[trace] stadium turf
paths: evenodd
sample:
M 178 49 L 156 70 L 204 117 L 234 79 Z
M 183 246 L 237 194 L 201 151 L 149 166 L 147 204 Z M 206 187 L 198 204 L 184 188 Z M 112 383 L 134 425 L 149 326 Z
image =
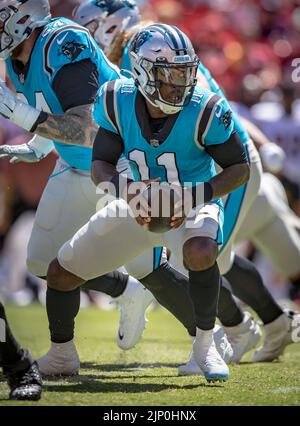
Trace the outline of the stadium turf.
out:
M 95 308 L 81 310 L 77 320 L 76 341 L 82 362 L 81 375 L 66 379 L 46 379 L 42 400 L 37 403 L 16 403 L 7 400 L 8 388 L 0 375 L 0 405 L 103 405 L 175 405 L 179 406 L 190 405 L 300 405 L 300 344 L 289 345 L 282 362 L 255 364 L 247 363 L 249 355 L 241 365 L 230 367 L 231 376 L 228 382 L 220 384 L 209 384 L 201 377 L 177 377 L 177 366 L 188 358 L 190 343 L 182 326 L 164 310 L 153 311 L 149 313 L 149 322 L 141 342 L 132 350 L 124 352 L 118 349 L 114 341 L 117 329 L 118 315 L 116 311 L 106 312 L 100 311 Z M 35 357 L 42 355 L 48 348 L 48 336 L 45 310 L 38 305 L 24 308 L 8 307 L 7 313 L 16 335 L 24 346 L 29 347 Z

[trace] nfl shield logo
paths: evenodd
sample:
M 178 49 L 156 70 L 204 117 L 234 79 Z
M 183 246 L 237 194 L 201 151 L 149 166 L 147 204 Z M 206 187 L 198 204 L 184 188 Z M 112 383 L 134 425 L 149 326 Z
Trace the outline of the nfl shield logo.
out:
M 151 139 L 150 141 L 150 145 L 154 147 L 159 147 L 159 145 L 160 145 L 158 140 L 154 139 Z

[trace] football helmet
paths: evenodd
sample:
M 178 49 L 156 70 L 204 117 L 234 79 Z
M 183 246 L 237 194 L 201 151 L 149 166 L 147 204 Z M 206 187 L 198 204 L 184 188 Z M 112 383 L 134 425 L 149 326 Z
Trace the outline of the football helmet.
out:
M 191 42 L 187 36 L 181 31 L 177 27 L 164 24 L 152 24 L 139 32 L 135 35 L 130 45 L 130 58 L 133 77 L 140 91 L 147 100 L 153 105 L 159 108 L 167 114 L 174 114 L 178 112 L 189 103 L 193 94 L 197 81 L 197 73 L 199 61 Z
M 1 0 L 0 5 L 0 59 L 7 59 L 10 55 L 12 51 L 26 39 L 27 39 L 36 28 L 44 26 L 51 18 L 50 8 L 48 0 Z
M 79 24 L 88 28 L 94 35 L 96 41 L 104 51 L 107 54 L 109 54 L 110 47 L 113 41 L 118 34 L 138 24 L 141 19 L 140 13 L 134 0 L 87 0 L 77 7 L 73 13 L 73 19 Z

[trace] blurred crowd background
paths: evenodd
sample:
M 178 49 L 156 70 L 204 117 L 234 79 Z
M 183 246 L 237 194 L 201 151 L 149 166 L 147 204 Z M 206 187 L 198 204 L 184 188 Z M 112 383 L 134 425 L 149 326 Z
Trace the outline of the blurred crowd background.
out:
M 300 86 L 300 58 L 300 21 L 300 0 L 139 0 L 144 18 L 177 25 L 181 29 L 186 32 L 193 42 L 199 57 L 222 87 L 230 100 L 234 101 L 241 115 L 254 121 L 272 141 L 280 145 L 286 153 L 286 160 L 282 171 L 278 175 L 285 187 L 291 208 L 300 216 L 300 102 L 299 98 Z M 44 301 L 44 285 L 26 271 L 26 249 L 36 209 L 44 187 L 56 161 L 56 153 L 54 152 L 40 163 L 11 165 L 5 160 L 0 160 L 0 293 L 6 300 L 22 305 L 38 300 Z M 288 285 L 254 247 L 246 242 L 243 247 L 244 252 L 256 262 L 265 279 L 266 283 L 277 299 L 286 297 Z M 30 140 L 28 135 L 5 120 L 0 119 L 0 143 L 19 144 Z M 81 1 L 75 0 L 50 0 L 53 16 L 62 16 L 71 17 L 73 8 Z M 90 294 L 85 296 L 84 305 L 95 301 L 104 307 L 108 304 L 105 298 L 97 299 Z M 0 63 L 1 78 L 5 78 L 5 65 Z

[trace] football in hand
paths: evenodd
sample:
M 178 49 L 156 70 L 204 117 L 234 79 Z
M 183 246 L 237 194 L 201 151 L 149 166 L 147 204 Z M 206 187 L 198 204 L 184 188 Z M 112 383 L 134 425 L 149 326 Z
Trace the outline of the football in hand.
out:
M 179 199 L 178 193 L 174 190 L 174 186 L 172 186 L 167 183 L 163 183 L 161 184 L 153 184 L 146 189 L 143 193 L 143 195 L 147 202 L 151 210 L 151 221 L 147 227 L 150 232 L 159 233 L 163 233 L 169 231 L 171 228 L 171 219 L 175 213 L 175 204 Z

